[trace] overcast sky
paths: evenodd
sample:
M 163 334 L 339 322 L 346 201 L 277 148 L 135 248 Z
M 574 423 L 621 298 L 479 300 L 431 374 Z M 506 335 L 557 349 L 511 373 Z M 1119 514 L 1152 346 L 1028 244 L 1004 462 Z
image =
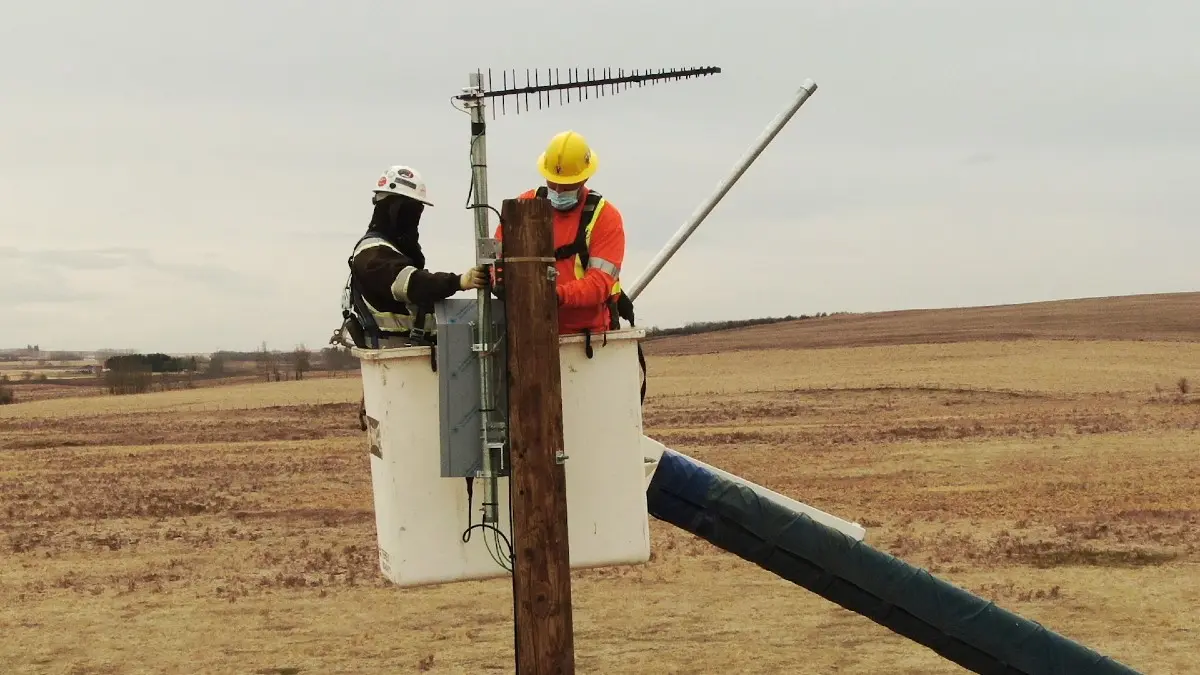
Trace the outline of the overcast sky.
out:
M 406 162 L 424 172 L 435 207 L 426 211 L 421 234 L 431 270 L 463 271 L 473 260 L 467 117 L 449 104 L 474 68 L 721 66 L 721 74 L 488 121 L 491 203 L 540 184 L 534 161 L 554 132 L 573 127 L 592 141 L 602 165 L 591 184 L 622 210 L 629 242 L 623 276 L 628 285 L 724 177 L 808 77 L 820 87 L 636 303 L 640 325 L 774 315 L 987 304 L 1100 295 L 1196 290 L 1200 161 L 1200 4 L 1192 2 L 764 2 L 714 3 L 612 0 L 599 5 L 533 2 L 216 1 L 197 3 L 57 0 L 6 4 L 0 31 L 0 347 L 38 343 L 45 349 L 131 348 L 180 352 L 323 345 L 339 323 L 347 254 L 370 218 L 370 190 L 384 166 Z

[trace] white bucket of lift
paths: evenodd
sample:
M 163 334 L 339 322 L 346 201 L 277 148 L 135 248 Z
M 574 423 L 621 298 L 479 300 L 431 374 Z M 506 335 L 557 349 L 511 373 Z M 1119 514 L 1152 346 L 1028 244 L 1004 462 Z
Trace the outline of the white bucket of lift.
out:
M 415 586 L 509 575 L 492 557 L 509 553 L 489 529 L 475 527 L 464 544 L 463 535 L 470 525 L 481 522 L 482 479 L 475 479 L 470 507 L 464 478 L 441 477 L 439 375 L 431 369 L 431 352 L 428 346 L 378 350 L 353 350 L 360 359 L 370 442 L 372 479 L 381 572 L 396 585 Z M 641 376 L 636 347 L 644 332 L 640 329 L 623 329 L 592 337 L 593 359 L 586 358 L 583 335 L 560 336 L 564 440 L 570 562 L 572 569 L 647 562 L 650 553 L 649 524 L 645 493 L 646 477 L 642 449 Z M 508 478 L 499 478 L 500 529 L 511 541 Z

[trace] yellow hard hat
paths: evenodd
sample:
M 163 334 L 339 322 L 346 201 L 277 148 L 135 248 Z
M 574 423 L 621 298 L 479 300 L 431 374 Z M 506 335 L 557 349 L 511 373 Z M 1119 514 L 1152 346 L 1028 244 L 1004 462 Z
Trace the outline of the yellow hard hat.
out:
M 548 180 L 556 183 L 567 184 L 579 183 L 592 176 L 598 168 L 598 157 L 591 149 L 583 136 L 573 131 L 564 131 L 554 136 L 538 160 L 539 171 Z

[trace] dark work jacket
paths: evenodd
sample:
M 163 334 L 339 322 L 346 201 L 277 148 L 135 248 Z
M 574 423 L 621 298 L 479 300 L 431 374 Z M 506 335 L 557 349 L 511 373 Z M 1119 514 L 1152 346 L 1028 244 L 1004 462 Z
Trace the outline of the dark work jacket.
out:
M 352 255 L 350 266 L 354 281 L 363 297 L 371 306 L 380 311 L 401 314 L 411 314 L 409 304 L 421 307 L 430 313 L 435 302 L 448 298 L 460 290 L 460 274 L 447 272 L 430 272 L 423 269 L 424 258 L 418 250 L 415 255 L 406 252 L 403 243 L 386 236 L 381 231 L 371 229 L 364 237 L 375 236 L 388 241 L 392 246 L 369 246 Z M 406 292 L 403 287 L 406 279 Z

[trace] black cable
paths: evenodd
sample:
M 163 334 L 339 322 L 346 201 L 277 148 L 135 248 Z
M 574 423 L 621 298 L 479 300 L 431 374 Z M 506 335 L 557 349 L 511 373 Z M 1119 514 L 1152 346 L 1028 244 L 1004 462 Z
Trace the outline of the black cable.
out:
M 469 210 L 473 209 L 484 208 L 489 209 L 496 214 L 501 225 L 503 225 L 503 222 L 501 214 L 497 209 L 489 204 L 480 204 L 476 205 L 468 205 L 466 208 Z
M 511 551 L 512 547 L 508 537 L 498 528 L 493 525 L 481 522 L 470 525 L 463 533 L 462 540 L 465 543 L 469 542 L 471 531 L 477 528 L 485 530 L 491 530 L 495 536 L 494 539 L 497 543 L 497 551 L 493 551 L 488 545 L 487 539 L 484 540 L 486 548 L 492 556 L 494 562 L 507 571 L 512 572 L 503 561 L 498 551 L 499 547 L 499 541 L 496 537 L 502 538 L 506 547 Z
M 511 572 L 510 566 L 503 561 L 500 546 L 500 537 L 503 537 L 512 557 L 512 547 L 509 539 L 504 536 L 503 532 L 494 526 L 483 522 L 473 523 L 473 477 L 467 477 L 468 519 L 468 526 L 462 534 L 461 539 L 463 543 L 469 543 L 472 531 L 477 528 L 495 531 L 492 539 L 497 547 L 494 551 L 490 546 L 487 538 L 484 539 L 484 546 L 495 563 L 507 571 Z
M 503 550 L 501 543 L 501 537 L 503 534 L 499 528 L 493 528 L 492 531 L 493 536 L 492 538 L 496 549 L 497 557 L 502 558 L 501 554 Z M 505 561 L 500 565 L 511 574 L 515 573 L 515 571 L 511 566 L 511 553 L 509 555 L 510 561 Z M 511 545 L 506 546 L 511 551 Z
M 471 165 L 472 173 L 469 181 L 469 185 L 465 208 L 470 209 L 474 207 L 470 203 L 473 194 L 474 182 L 474 176 L 473 169 L 478 167 L 472 162 Z M 469 152 L 469 157 L 473 153 L 475 145 L 483 136 L 483 134 L 473 135 Z M 478 165 L 479 168 L 486 168 L 486 165 Z
M 471 204 L 471 198 L 474 193 L 474 176 L 472 172 L 471 180 L 469 182 L 468 194 L 464 208 L 470 210 L 481 208 L 485 208 L 489 209 L 496 214 L 501 225 L 503 225 L 503 221 L 501 212 L 489 204 Z M 472 153 L 475 143 L 482 138 L 482 134 L 473 136 L 471 148 Z M 477 167 L 473 163 L 471 166 L 472 170 Z M 486 168 L 486 165 L 478 165 L 484 168 Z

